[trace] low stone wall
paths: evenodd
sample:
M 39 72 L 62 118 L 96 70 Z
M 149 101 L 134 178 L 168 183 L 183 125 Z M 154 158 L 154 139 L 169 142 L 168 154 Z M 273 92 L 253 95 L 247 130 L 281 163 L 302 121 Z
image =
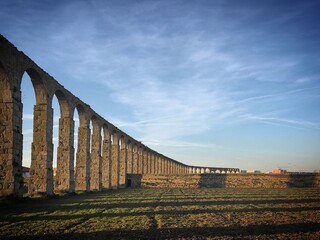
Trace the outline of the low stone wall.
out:
M 320 188 L 320 174 L 308 173 L 304 173 L 302 174 L 283 174 L 279 175 L 271 174 L 205 174 L 183 175 L 151 175 L 129 174 L 128 177 L 128 187 L 155 188 L 198 188 L 202 187 L 213 188 L 279 188 L 302 187 L 313 187 Z

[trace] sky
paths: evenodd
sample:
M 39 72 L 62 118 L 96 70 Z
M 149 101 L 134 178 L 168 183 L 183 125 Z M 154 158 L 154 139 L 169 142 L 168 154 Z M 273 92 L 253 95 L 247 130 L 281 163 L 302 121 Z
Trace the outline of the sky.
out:
M 200 1 L 176 0 L 146 1 L 103 0 L 51 1 L 1 0 L 0 5 L 0 33 L 74 94 L 87 103 L 99 114 L 136 139 L 162 154 L 189 165 L 219 167 L 233 167 L 259 170 L 266 172 L 278 167 L 291 171 L 313 171 L 320 168 L 320 0 L 291 1 L 217 0 Z M 29 77 L 25 73 L 22 84 L 23 108 L 24 157 L 24 164 L 30 164 L 30 147 L 32 139 L 32 111 L 35 100 Z M 54 143 L 56 149 L 59 112 L 59 106 L 55 98 L 53 105 L 54 111 Z

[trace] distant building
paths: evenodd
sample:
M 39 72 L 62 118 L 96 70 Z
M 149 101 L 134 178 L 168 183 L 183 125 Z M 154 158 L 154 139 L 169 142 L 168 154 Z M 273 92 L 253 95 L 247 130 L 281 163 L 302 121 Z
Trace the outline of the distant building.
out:
M 22 171 L 23 177 L 29 177 L 30 175 L 30 168 L 22 166 Z
M 247 173 L 255 174 L 259 174 L 262 172 L 259 170 L 247 170 Z
M 279 168 L 275 168 L 277 169 L 273 169 L 272 172 L 274 174 L 283 174 L 287 173 L 287 171 L 283 169 Z
M 246 174 L 247 172 L 247 170 L 241 170 L 241 174 Z

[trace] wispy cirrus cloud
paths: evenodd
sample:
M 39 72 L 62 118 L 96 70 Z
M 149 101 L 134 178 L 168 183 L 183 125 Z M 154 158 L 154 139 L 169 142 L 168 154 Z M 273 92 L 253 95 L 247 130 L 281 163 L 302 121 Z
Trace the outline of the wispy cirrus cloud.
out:
M 22 50 L 79 97 L 89 104 L 103 116 L 139 140 L 165 151 L 172 145 L 182 150 L 220 147 L 230 152 L 238 147 L 231 144 L 234 136 L 229 132 L 231 128 L 241 129 L 244 123 L 256 124 L 261 122 L 302 129 L 319 129 L 319 114 L 315 109 L 319 102 L 319 41 L 319 32 L 315 26 L 318 18 L 312 9 L 318 5 L 314 2 L 296 2 L 288 4 L 270 2 L 245 4 L 226 1 L 211 2 L 155 1 L 124 2 L 84 1 L 59 2 L 52 5 L 47 2 L 39 4 L 34 2 L 27 6 L 22 1 L 15 3 L 0 3 L 0 9 L 14 9 L 15 14 L 5 13 L 2 23 L 5 33 Z M 214 130 L 221 129 L 231 136 L 228 143 L 232 146 L 222 146 L 214 137 Z M 31 120 L 31 115 L 26 115 L 25 120 Z

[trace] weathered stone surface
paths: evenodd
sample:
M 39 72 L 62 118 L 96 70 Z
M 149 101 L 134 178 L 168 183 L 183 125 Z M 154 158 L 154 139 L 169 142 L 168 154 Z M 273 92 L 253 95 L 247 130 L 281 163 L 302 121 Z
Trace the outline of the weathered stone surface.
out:
M 127 158 L 127 172 L 128 174 L 132 174 L 133 172 L 133 165 L 134 161 L 133 156 L 133 149 L 132 144 L 130 144 L 128 145 Z
M 126 182 L 127 166 L 127 147 L 125 143 L 124 142 L 121 146 L 120 154 L 120 158 L 119 175 L 119 187 L 124 187 L 126 186 Z
M 52 168 L 53 156 L 52 131 L 53 125 L 53 109 L 48 105 L 46 104 L 34 105 L 34 124 L 33 135 L 32 152 L 30 172 L 30 180 L 28 192 L 32 195 L 37 194 L 44 194 L 53 195 L 53 166 Z
M 102 165 L 102 188 L 106 189 L 110 189 L 111 187 L 111 141 L 108 140 L 111 138 L 107 138 L 109 139 L 104 140 L 103 144 L 103 148 Z
M 111 163 L 112 168 L 111 175 L 111 186 L 113 189 L 117 189 L 119 185 L 119 179 L 120 175 L 119 171 L 120 159 L 120 151 L 119 140 L 115 137 L 114 137 L 112 145 L 112 165 Z
M 75 186 L 76 190 L 89 191 L 90 189 L 90 135 L 90 130 L 88 126 L 80 126 L 78 130 L 78 148 L 77 152 L 76 163 Z
M 90 167 L 90 190 L 101 190 L 102 188 L 102 181 L 101 170 L 102 166 L 101 145 L 101 131 L 100 127 L 96 124 L 95 123 L 93 127 L 92 140 L 91 146 Z
M 57 172 L 55 180 L 54 189 L 55 191 L 59 191 L 74 192 L 75 190 L 74 164 L 74 149 L 73 145 L 74 139 L 74 120 L 69 117 L 59 118 L 59 144 L 58 148 L 57 167 Z
M 139 172 L 139 154 L 138 149 L 136 146 L 134 149 L 134 154 L 133 152 L 134 157 L 133 168 L 133 172 L 134 174 L 138 174 Z
M 301 187 L 311 187 L 320 188 L 320 174 L 307 173 L 305 174 L 284 174 L 280 175 L 266 174 L 216 174 L 172 175 L 144 175 L 132 174 L 128 175 L 128 179 L 131 179 L 131 187 L 156 188 L 197 188 L 201 187 L 214 188 L 278 188 Z

